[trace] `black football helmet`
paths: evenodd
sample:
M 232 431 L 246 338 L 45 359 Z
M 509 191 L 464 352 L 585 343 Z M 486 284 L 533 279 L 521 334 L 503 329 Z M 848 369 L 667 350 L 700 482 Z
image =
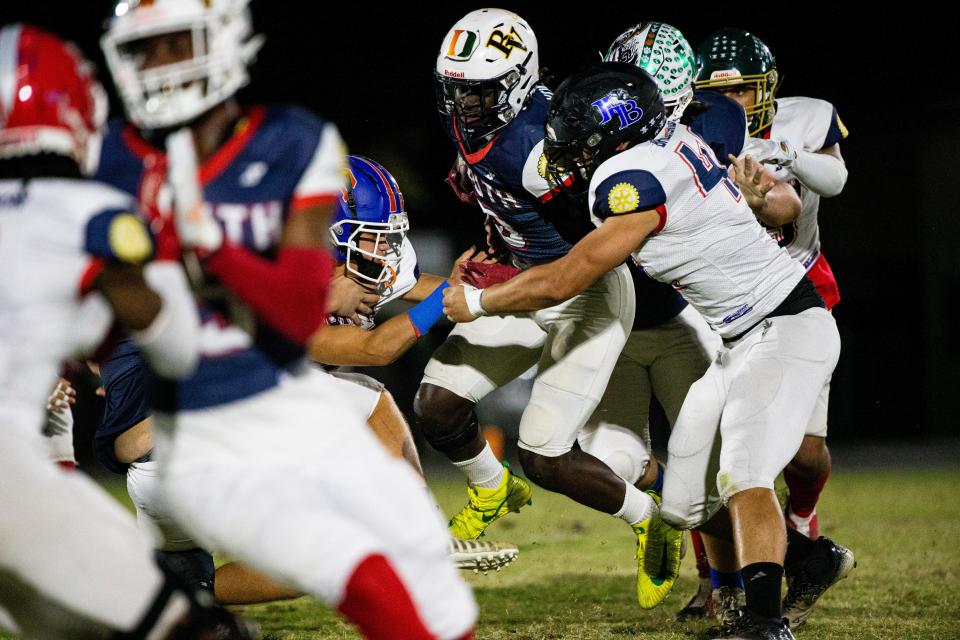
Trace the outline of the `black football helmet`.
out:
M 595 169 L 603 162 L 620 151 L 619 147 L 624 143 L 638 144 L 653 139 L 662 129 L 666 121 L 662 96 L 654 79 L 634 65 L 618 62 L 606 62 L 588 68 L 566 79 L 557 90 L 550 104 L 545 129 L 544 152 L 548 171 L 557 182 L 563 182 L 563 177 L 573 173 L 588 183 Z
M 714 33 L 702 42 L 696 51 L 696 64 L 698 71 L 695 86 L 699 89 L 719 89 L 730 86 L 747 85 L 755 89 L 756 97 L 754 105 L 745 109 L 751 136 L 757 136 L 771 125 L 773 120 L 775 93 L 780 81 L 774 56 L 765 43 L 756 36 L 742 29 L 726 28 Z

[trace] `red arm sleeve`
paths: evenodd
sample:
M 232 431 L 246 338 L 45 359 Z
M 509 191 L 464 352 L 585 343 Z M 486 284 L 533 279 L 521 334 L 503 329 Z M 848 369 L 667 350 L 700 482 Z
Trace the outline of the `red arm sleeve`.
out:
M 225 242 L 219 251 L 208 258 L 205 264 L 208 270 L 250 307 L 259 318 L 272 328 L 299 344 L 305 344 L 310 336 L 324 323 L 326 295 L 333 272 L 333 259 L 322 249 L 299 247 L 281 247 L 276 262 L 265 259 L 242 247 Z

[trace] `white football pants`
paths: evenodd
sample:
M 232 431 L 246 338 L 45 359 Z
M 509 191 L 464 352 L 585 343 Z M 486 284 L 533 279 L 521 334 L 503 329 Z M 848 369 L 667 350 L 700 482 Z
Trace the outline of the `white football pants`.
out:
M 457 325 L 426 366 L 422 382 L 439 386 L 475 403 L 492 391 L 516 378 L 534 365 L 539 365 L 530 399 L 520 421 L 520 447 L 545 456 L 556 457 L 569 451 L 583 426 L 598 404 L 632 326 L 635 309 L 634 288 L 626 266 L 621 266 L 600 278 L 584 292 L 556 306 L 525 315 L 481 317 L 472 322 Z
M 448 557 L 448 532 L 422 482 L 404 461 L 392 459 L 376 440 L 359 411 L 342 397 L 343 381 L 332 383 L 329 374 L 312 368 L 305 373 L 284 380 L 278 387 L 227 405 L 156 418 L 155 453 L 161 464 L 163 497 L 178 520 L 205 547 L 223 551 L 279 581 L 311 594 L 333 608 L 342 601 L 347 581 L 358 564 L 372 554 L 384 554 L 403 581 L 426 627 L 440 639 L 461 637 L 473 627 L 478 611 L 471 592 Z

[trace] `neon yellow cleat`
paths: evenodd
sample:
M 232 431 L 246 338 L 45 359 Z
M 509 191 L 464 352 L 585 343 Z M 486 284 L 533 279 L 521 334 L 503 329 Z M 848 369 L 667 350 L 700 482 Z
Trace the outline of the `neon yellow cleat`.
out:
M 532 490 L 527 482 L 510 471 L 508 464 L 504 461 L 505 474 L 499 486 L 494 489 L 473 486 L 468 483 L 469 503 L 449 521 L 449 531 L 454 537 L 464 540 L 479 538 L 491 523 L 510 512 L 518 512 L 522 506 L 532 504 Z
M 680 567 L 682 540 L 683 536 L 682 531 L 673 528 L 662 521 L 658 511 L 656 515 L 633 525 L 638 541 L 636 557 L 638 563 L 637 582 L 637 595 L 640 606 L 645 609 L 651 609 L 660 604 L 672 590 L 678 576 Z M 652 492 L 648 492 L 659 508 L 660 496 Z

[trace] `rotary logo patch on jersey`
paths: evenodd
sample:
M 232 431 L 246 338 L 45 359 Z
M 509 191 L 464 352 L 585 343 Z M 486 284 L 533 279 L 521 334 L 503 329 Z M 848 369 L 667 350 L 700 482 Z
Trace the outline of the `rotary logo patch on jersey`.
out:
M 602 220 L 612 216 L 652 210 L 656 209 L 665 203 L 666 195 L 660 182 L 652 173 L 642 170 L 626 170 L 615 173 L 603 180 L 596 188 L 593 204 L 593 214 Z
M 152 255 L 153 245 L 150 236 L 142 219 L 137 215 L 130 213 L 123 213 L 114 217 L 109 225 L 108 236 L 110 247 L 113 253 L 120 261 L 132 263 L 142 263 Z
M 543 179 L 548 179 L 547 168 L 547 160 L 545 154 L 541 154 L 539 158 L 537 166 L 538 173 Z
M 144 220 L 138 215 L 128 210 L 113 209 L 102 212 L 94 216 L 88 221 L 85 233 L 85 249 L 90 255 L 111 261 L 135 264 L 146 262 L 154 255 L 154 242 Z
M 607 198 L 610 211 L 614 214 L 623 214 L 636 211 L 639 204 L 639 194 L 636 188 L 632 185 L 626 182 L 622 182 L 615 185 L 610 191 Z
M 841 120 L 838 114 L 835 113 L 835 120 L 838 128 L 839 128 L 842 138 L 847 138 L 849 134 L 848 130 Z

